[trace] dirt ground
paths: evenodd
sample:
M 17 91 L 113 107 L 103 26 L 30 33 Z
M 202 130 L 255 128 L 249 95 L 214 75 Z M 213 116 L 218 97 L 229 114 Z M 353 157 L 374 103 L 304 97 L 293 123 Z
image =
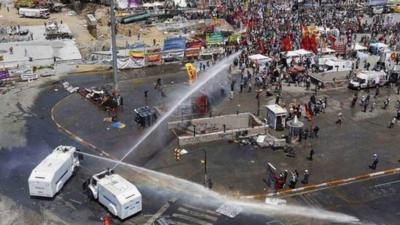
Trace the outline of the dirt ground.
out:
M 72 16 L 68 15 L 69 10 L 71 9 L 65 8 L 59 13 L 51 13 L 50 18 L 68 25 L 75 39 L 79 49 L 83 57 L 87 58 L 92 51 L 108 50 L 110 45 L 110 32 L 108 18 L 108 8 L 104 6 L 91 4 L 87 4 L 83 9 L 80 14 Z M 154 38 L 157 44 L 161 46 L 165 35 L 155 27 L 147 27 L 146 26 L 135 23 L 134 24 L 124 25 L 119 24 L 117 27 L 117 47 L 125 48 L 126 44 L 143 43 L 152 46 Z M 3 6 L 0 10 L 0 25 L 5 26 L 16 25 L 25 26 L 42 25 L 47 21 L 46 19 L 24 18 L 19 17 L 17 10 L 11 6 L 9 8 L 9 13 L 3 3 Z M 97 38 L 92 36 L 87 29 L 86 20 L 85 15 L 94 11 L 95 11 L 95 15 L 98 20 L 97 31 Z M 129 37 L 129 29 L 131 32 L 131 37 Z

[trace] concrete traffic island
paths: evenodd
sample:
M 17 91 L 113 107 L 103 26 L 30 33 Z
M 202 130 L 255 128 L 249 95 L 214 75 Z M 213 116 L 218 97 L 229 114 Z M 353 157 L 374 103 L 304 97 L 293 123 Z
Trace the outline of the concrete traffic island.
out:
M 240 113 L 238 114 L 234 114 L 211 117 L 202 118 L 190 120 L 174 121 L 168 123 L 168 128 L 176 131 L 182 135 L 178 135 L 178 141 L 180 146 L 190 145 L 223 140 L 233 140 L 240 136 L 248 136 L 266 133 L 266 127 L 264 123 L 254 115 L 250 113 Z

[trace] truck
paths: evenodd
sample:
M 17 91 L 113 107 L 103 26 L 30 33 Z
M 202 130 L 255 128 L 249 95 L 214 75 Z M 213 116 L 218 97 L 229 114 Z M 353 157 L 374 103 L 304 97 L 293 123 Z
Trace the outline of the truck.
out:
M 103 205 L 115 216 L 123 220 L 141 211 L 142 209 L 142 196 L 136 186 L 131 183 L 121 176 L 115 173 L 111 170 L 108 169 L 106 170 L 94 175 L 84 183 L 83 188 L 87 190 L 89 194 L 92 199 L 96 200 Z
M 81 155 L 79 154 L 79 150 L 72 146 L 64 146 L 62 145 L 55 148 L 51 154 L 50 154 L 34 168 L 30 175 L 28 180 L 30 196 L 43 197 L 48 198 L 52 198 L 61 190 L 64 185 L 77 170 L 80 164 Z
M 19 8 L 18 14 L 19 12 L 20 17 L 37 18 L 41 18 L 48 19 L 50 16 L 48 9 L 29 8 L 28 8 Z
M 389 80 L 388 74 L 383 71 L 363 71 L 358 73 L 357 73 L 355 77 L 350 80 L 349 84 L 349 88 L 354 89 L 359 89 L 375 87 L 378 85 L 381 86 L 385 85 Z

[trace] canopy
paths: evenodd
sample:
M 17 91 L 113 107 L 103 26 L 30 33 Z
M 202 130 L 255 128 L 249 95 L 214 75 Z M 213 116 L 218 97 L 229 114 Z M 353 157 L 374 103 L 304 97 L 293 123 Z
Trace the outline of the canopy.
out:
M 359 43 L 355 43 L 354 50 L 357 51 L 364 51 L 368 49 L 368 48 L 364 46 Z
M 286 57 L 296 57 L 308 55 L 312 55 L 314 54 L 310 51 L 309 51 L 302 49 L 298 49 L 300 50 L 289 51 L 286 53 Z
M 335 53 L 335 50 L 334 50 L 330 48 L 319 48 L 318 51 L 319 52 L 322 54 L 330 54 Z
M 174 0 L 175 6 L 178 6 L 183 8 L 187 7 L 187 4 L 186 0 Z
M 265 61 L 272 61 L 272 59 L 264 55 L 258 54 L 254 54 L 256 55 L 251 55 L 248 57 L 250 60 Z

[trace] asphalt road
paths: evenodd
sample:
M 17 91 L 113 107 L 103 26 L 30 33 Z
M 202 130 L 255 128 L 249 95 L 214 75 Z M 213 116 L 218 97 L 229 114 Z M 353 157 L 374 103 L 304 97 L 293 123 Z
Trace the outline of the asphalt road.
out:
M 390 176 L 382 177 L 361 182 L 357 182 L 343 186 L 323 190 L 304 194 L 299 196 L 292 197 L 287 199 L 289 203 L 297 203 L 311 207 L 322 208 L 330 210 L 343 212 L 355 216 L 360 219 L 366 224 L 389 225 L 397 225 L 400 217 L 400 211 L 398 206 L 400 203 L 400 174 Z
M 0 194 L 16 202 L 18 207 L 29 216 L 30 220 L 25 220 L 23 224 L 39 224 L 45 221 L 56 224 L 100 224 L 100 218 L 108 213 L 99 203 L 90 201 L 84 194 L 81 188 L 82 182 L 93 174 L 111 166 L 110 163 L 89 158 L 84 159 L 80 172 L 68 182 L 60 194 L 54 200 L 33 199 L 28 196 L 27 179 L 32 169 L 56 146 L 61 144 L 74 145 L 86 152 L 97 153 L 78 144 L 57 129 L 49 116 L 51 108 L 59 101 L 69 94 L 61 89 L 58 83 L 47 83 L 37 99 L 29 114 L 19 119 L 26 120 L 26 128 L 27 146 L 18 148 L 0 150 Z M 194 197 L 159 186 L 139 182 L 140 178 L 128 169 L 121 167 L 117 171 L 137 184 L 144 197 L 143 212 L 125 221 L 113 220 L 113 224 L 145 224 L 155 214 L 160 218 L 185 224 L 245 224 L 291 225 L 302 224 L 334 224 L 329 222 L 288 216 L 276 216 L 268 214 L 242 213 L 233 219 L 215 213 L 216 209 L 223 203 L 219 200 L 215 200 L 199 197 Z M 334 133 L 338 135 L 345 141 L 349 141 L 351 147 L 360 146 L 344 156 L 349 157 L 358 156 L 361 149 L 367 152 L 357 163 L 352 162 L 354 168 L 361 167 L 368 171 L 367 165 L 371 153 L 384 142 L 374 143 L 373 137 L 377 134 L 380 141 L 392 141 L 387 143 L 389 155 L 383 157 L 379 168 L 393 164 L 396 153 L 393 148 L 396 135 L 395 129 L 387 138 L 386 122 L 391 114 L 381 110 L 375 114 L 360 113 L 358 109 L 345 111 L 345 123 L 340 132 L 331 124 L 337 112 L 352 94 L 348 89 L 327 93 L 330 97 L 330 111 L 318 117 L 316 121 L 324 128 L 321 132 L 321 141 L 316 140 L 314 145 L 321 149 L 316 155 L 317 163 L 324 164 L 329 157 L 333 157 L 332 166 L 342 159 L 343 155 L 330 149 L 346 149 L 341 145 L 335 145 L 326 138 Z M 211 175 L 225 177 L 225 181 L 217 179 L 217 182 L 230 183 L 236 187 L 246 188 L 253 185 L 257 188 L 262 187 L 263 160 L 256 161 L 266 155 L 260 151 L 236 146 L 233 153 L 226 157 L 226 152 L 232 145 L 219 145 L 214 154 L 214 161 L 210 161 Z M 202 183 L 201 157 L 193 155 L 189 161 L 185 161 L 189 167 L 182 166 L 180 162 L 175 162 L 171 153 L 160 149 L 160 153 L 155 154 L 149 162 L 149 167 Z M 396 220 L 381 213 L 387 209 L 383 204 L 389 204 L 394 210 L 399 202 L 392 198 L 381 201 L 367 201 L 368 204 L 375 204 L 368 209 L 361 207 L 364 203 L 357 204 L 337 203 L 343 205 L 331 209 L 333 210 L 354 215 L 364 220 L 379 223 L 381 219 L 388 225 Z M 111 76 L 72 76 L 66 79 L 73 85 L 87 87 L 98 86 L 111 81 Z M 137 104 L 133 97 L 147 88 L 151 88 L 156 78 L 135 80 L 140 87 L 132 93 L 127 93 L 130 108 L 142 103 L 142 97 Z M 231 173 L 227 175 L 221 170 L 224 164 L 230 170 L 248 168 L 256 173 L 240 181 L 235 180 L 241 174 Z M 178 85 L 187 79 L 178 74 L 171 74 L 164 81 Z M 343 195 L 355 202 L 360 201 L 354 193 L 355 187 L 342 190 Z M 332 203 L 323 199 L 310 201 L 329 210 Z M 285 157 L 276 152 L 274 157 L 281 162 L 280 167 L 288 167 Z M 69 105 L 71 114 L 83 107 L 78 105 Z M 389 178 L 379 178 L 374 185 L 390 182 Z M 337 172 L 348 175 L 346 168 L 332 167 Z M 86 123 L 85 117 L 78 117 L 75 123 Z M 334 194 L 329 192 L 321 196 L 335 199 Z M 372 118 L 366 125 L 359 125 L 359 121 Z M 133 81 L 126 77 L 123 82 L 123 87 Z M 345 134 L 356 129 L 361 130 L 359 134 Z M 292 94 L 285 98 L 289 101 L 298 95 Z M 357 183 L 362 188 L 369 187 L 369 184 Z M 366 139 L 372 141 L 361 145 L 360 141 Z M 247 101 L 249 111 L 254 103 Z M 240 160 L 241 164 L 231 163 L 235 159 Z M 305 201 L 294 199 L 298 203 L 304 205 Z M 146 164 L 145 157 L 137 161 Z M 161 98 L 154 97 L 154 105 Z M 135 163 L 135 159 L 128 158 L 128 162 Z M 384 190 L 378 193 L 388 193 L 384 184 Z M 88 117 L 99 117 L 99 115 L 88 115 Z M 162 210 L 169 200 L 169 206 Z M 304 159 L 299 159 L 299 164 L 303 163 Z M 319 195 L 315 192 L 307 195 Z M 380 208 L 377 210 L 370 210 L 374 207 Z M 253 184 L 255 179 L 260 184 Z M 253 169 L 254 165 L 261 169 Z M 390 183 L 391 187 L 398 183 Z M 113 147 L 111 141 L 108 146 Z M 323 147 L 330 146 L 322 151 Z M 330 171 L 321 171 L 328 174 Z M 379 99 L 384 98 L 384 93 Z M 352 142 L 356 138 L 357 142 Z

